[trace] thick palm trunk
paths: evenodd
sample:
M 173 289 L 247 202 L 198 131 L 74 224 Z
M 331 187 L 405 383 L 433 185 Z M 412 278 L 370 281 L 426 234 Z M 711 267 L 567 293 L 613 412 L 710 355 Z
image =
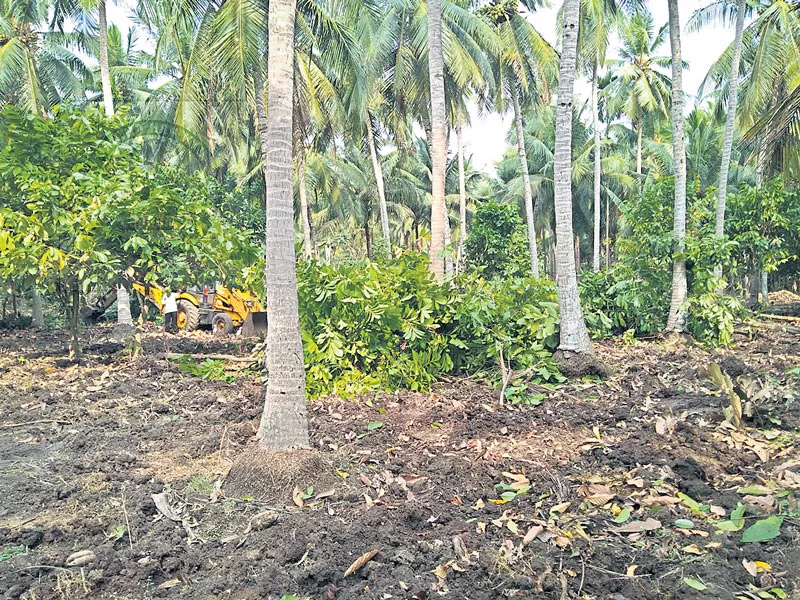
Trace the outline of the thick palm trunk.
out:
M 556 229 L 556 281 L 558 290 L 561 320 L 560 327 L 560 349 L 591 353 L 593 349 L 586 327 L 579 298 L 573 242 L 571 177 L 573 100 L 579 21 L 580 0 L 565 0 L 562 15 L 562 48 L 559 72 L 559 82 L 556 113 L 554 164 L 554 194 Z
M 686 165 L 684 131 L 684 104 L 682 82 L 682 59 L 679 18 L 677 0 L 668 0 L 670 37 L 672 56 L 672 118 L 674 174 L 674 212 L 673 235 L 674 241 L 672 294 L 667 329 L 674 332 L 683 332 L 685 323 L 685 304 L 687 297 L 686 261 L 684 256 L 686 224 Z
M 452 241 L 451 234 L 450 219 L 446 199 L 443 206 L 444 212 L 443 218 L 444 220 L 444 246 L 446 253 L 444 258 L 445 266 L 445 277 L 452 277 L 454 268 L 452 254 L 450 250 Z
M 365 108 L 365 124 L 367 132 L 367 137 L 373 169 L 377 187 L 382 234 L 388 243 L 391 244 L 389 224 L 387 200 L 386 200 L 384 179 L 381 164 L 377 152 L 372 125 L 372 121 L 369 112 Z
M 643 120 L 640 116 L 637 120 L 637 143 L 636 166 L 636 171 L 637 175 L 641 175 L 643 171 L 642 166 L 642 155 L 643 133 Z
M 130 306 L 130 297 L 127 289 L 122 285 L 118 285 L 116 289 L 117 313 L 117 320 L 113 332 L 113 337 L 119 340 L 123 340 L 135 333 L 135 329 L 133 323 Z
M 265 96 L 267 91 L 262 77 L 258 70 L 254 70 L 254 91 L 256 115 L 256 127 L 260 145 L 265 183 L 267 178 L 267 161 L 269 145 L 267 129 L 267 111 L 265 101 Z
M 766 141 L 763 138 L 759 143 L 759 151 L 757 156 L 756 175 L 756 187 L 760 188 L 763 186 L 766 176 L 768 158 Z M 756 265 L 757 273 L 754 278 L 757 291 L 756 296 L 761 292 L 763 304 L 768 304 L 768 274 L 764 268 L 763 263 L 759 260 Z
M 431 147 L 430 147 L 432 179 L 431 231 L 430 254 L 430 269 L 434 276 L 440 278 L 445 275 L 445 262 L 442 256 L 445 244 L 445 186 L 446 164 L 446 128 L 444 70 L 444 58 L 442 36 L 442 0 L 428 0 L 428 11 L 429 74 L 431 103 Z
M 313 245 L 311 231 L 311 226 L 309 216 L 306 180 L 306 159 L 305 150 L 300 143 L 298 149 L 297 166 L 298 188 L 298 192 L 300 203 L 300 213 L 304 244 L 303 245 L 304 254 L 306 258 L 311 258 L 313 253 Z
M 114 108 L 113 97 L 110 79 L 110 74 L 108 58 L 108 31 L 106 9 L 106 0 L 99 0 L 98 4 L 99 50 L 99 54 L 98 58 L 100 67 L 102 92 L 104 105 L 105 115 L 111 117 L 114 113 Z
M 69 350 L 69 358 L 72 360 L 78 360 L 80 357 L 80 351 L 78 335 L 79 331 L 80 299 L 80 291 L 76 282 L 71 291 L 70 331 L 71 334 Z
M 738 0 L 734 42 L 731 65 L 729 98 L 719 178 L 716 211 L 715 234 L 721 238 L 726 234 L 724 229 L 728 178 L 731 158 L 738 99 L 737 95 L 745 11 L 746 5 L 746 0 Z M 716 278 L 722 277 L 722 265 L 717 265 L 715 269 Z
M 601 144 L 599 115 L 598 96 L 598 75 L 599 59 L 596 60 L 593 66 L 591 87 L 593 124 L 594 130 L 594 179 L 593 183 L 594 205 L 593 264 L 593 271 L 597 273 L 600 269 L 600 247 L 601 225 L 601 179 L 602 175 L 601 158 Z
M 457 254 L 456 274 L 463 272 L 465 257 L 465 242 L 467 237 L 466 214 L 466 187 L 464 161 L 464 156 L 462 130 L 462 125 L 459 123 L 456 128 L 458 156 L 459 186 L 459 238 Z
M 610 204 L 611 200 L 609 196 L 607 195 L 605 207 L 605 264 L 606 268 L 610 268 L 610 255 L 611 251 L 610 244 Z
M 41 298 L 35 286 L 32 290 L 32 327 L 37 328 L 44 328 L 44 320 L 42 303 Z
M 296 0 L 272 0 L 269 5 L 268 103 L 267 136 L 266 287 L 267 303 L 270 315 L 266 344 L 266 364 L 268 377 L 264 410 L 258 433 L 260 446 L 264 449 L 274 451 L 309 447 L 305 391 L 303 350 L 300 332 L 294 239 L 292 178 L 294 29 Z
M 531 268 L 531 274 L 535 277 L 539 277 L 538 253 L 535 226 L 535 218 L 527 156 L 521 110 L 517 91 L 515 88 L 512 92 L 512 100 L 514 111 L 514 116 L 517 138 L 517 149 L 520 162 L 523 184 L 523 194 L 525 207 L 530 258 Z

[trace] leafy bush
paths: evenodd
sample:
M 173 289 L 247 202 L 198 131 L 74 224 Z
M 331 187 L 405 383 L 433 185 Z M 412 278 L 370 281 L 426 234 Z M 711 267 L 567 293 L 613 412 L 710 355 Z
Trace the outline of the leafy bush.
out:
M 630 331 L 638 335 L 658 333 L 666 324 L 670 300 L 672 273 L 672 247 L 673 178 L 669 177 L 648 183 L 640 197 L 621 206 L 626 222 L 626 234 L 618 240 L 619 261 L 611 268 L 595 273 L 584 273 L 580 282 L 580 291 L 588 326 L 592 334 L 599 337 Z M 713 189 L 702 195 L 694 185 L 688 201 L 685 253 L 689 298 L 687 302 L 689 329 L 698 339 L 719 345 L 730 344 L 734 320 L 742 311 L 741 302 L 716 291 L 719 284 L 714 278 L 713 265 L 730 262 L 729 257 L 737 242 L 724 242 L 714 235 L 714 198 Z
M 637 275 L 626 263 L 619 263 L 613 267 L 596 273 L 584 272 L 579 285 L 581 300 L 588 328 L 594 337 L 604 337 L 632 330 L 640 334 L 654 334 L 665 324 L 669 305 L 665 300 L 669 289 L 668 284 L 658 278 L 647 278 Z
M 706 290 L 690 295 L 687 302 L 688 306 L 687 325 L 689 330 L 695 338 L 718 346 L 726 346 L 731 343 L 736 318 L 744 316 L 746 310 L 740 299 L 730 295 L 718 292 L 712 283 Z
M 398 389 L 427 390 L 441 374 L 461 371 L 477 374 L 494 382 L 499 382 L 499 353 L 503 352 L 504 364 L 540 380 L 549 380 L 559 376 L 550 351 L 556 346 L 558 334 L 558 313 L 553 283 L 527 278 L 487 281 L 475 274 L 464 276 L 451 283 L 437 283 L 430 277 L 426 256 L 408 252 L 392 262 L 368 261 L 335 267 L 313 263 L 302 264 L 299 273 L 300 316 L 307 373 L 307 390 L 311 397 L 334 393 L 345 396 L 376 390 L 394 391 Z
M 509 204 L 502 204 L 492 201 L 480 206 L 474 216 L 469 236 L 465 242 L 467 264 L 472 269 L 481 273 L 488 279 L 523 276 L 529 272 L 529 252 L 525 229 L 516 207 Z

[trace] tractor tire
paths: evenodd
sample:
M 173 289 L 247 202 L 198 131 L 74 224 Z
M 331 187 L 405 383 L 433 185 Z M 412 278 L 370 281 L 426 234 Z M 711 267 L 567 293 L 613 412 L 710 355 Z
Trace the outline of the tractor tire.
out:
M 195 330 L 199 327 L 200 317 L 199 308 L 186 299 L 181 299 L 177 301 L 178 311 L 177 319 L 179 331 L 183 331 L 190 332 Z
M 228 335 L 234 333 L 234 326 L 231 317 L 226 313 L 220 312 L 215 314 L 212 319 L 212 330 L 215 335 Z

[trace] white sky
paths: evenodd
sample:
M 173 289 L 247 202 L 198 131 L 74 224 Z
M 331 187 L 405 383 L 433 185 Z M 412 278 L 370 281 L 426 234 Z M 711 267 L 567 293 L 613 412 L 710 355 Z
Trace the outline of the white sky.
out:
M 696 33 L 682 32 L 682 44 L 683 58 L 689 65 L 688 71 L 684 71 L 684 85 L 690 103 L 708 69 L 733 40 L 733 28 L 712 26 Z M 511 115 L 488 114 L 482 116 L 472 115 L 472 125 L 464 130 L 465 153 L 473 155 L 473 165 L 477 169 L 493 173 L 495 163 L 501 159 L 506 147 L 505 138 L 511 124 Z M 537 10 L 532 17 L 537 30 L 552 44 L 556 44 L 556 17 L 561 0 L 549 0 L 551 7 Z M 109 3 L 109 21 L 124 30 L 131 26 L 131 17 L 134 0 L 119 0 Z M 668 21 L 667 0 L 648 0 L 647 4 L 653 16 L 656 30 Z M 707 4 L 709 0 L 679 0 L 680 19 L 683 27 L 695 10 Z M 589 87 L 587 82 L 578 80 L 576 84 L 576 94 L 583 99 L 588 98 Z M 670 55 L 669 40 L 661 49 L 664 55 Z

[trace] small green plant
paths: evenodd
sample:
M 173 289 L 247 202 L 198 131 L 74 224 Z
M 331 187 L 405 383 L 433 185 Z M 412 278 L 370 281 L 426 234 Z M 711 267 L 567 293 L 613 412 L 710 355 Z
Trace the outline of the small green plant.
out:
M 188 493 L 209 494 L 214 491 L 215 484 L 203 475 L 198 474 L 192 476 L 186 486 L 185 491 Z
M 12 559 L 19 556 L 27 555 L 28 551 L 26 546 L 19 545 L 17 546 L 11 546 L 4 548 L 0 554 L 0 562 L 4 562 Z
M 116 541 L 120 540 L 126 534 L 127 530 L 124 525 L 118 525 L 111 530 L 107 535 L 108 539 Z
M 178 364 L 181 371 L 201 378 L 205 380 L 232 382 L 236 379 L 233 375 L 225 372 L 224 368 L 225 362 L 221 360 L 215 360 L 207 359 L 199 363 L 189 355 L 182 355 L 178 360 Z

